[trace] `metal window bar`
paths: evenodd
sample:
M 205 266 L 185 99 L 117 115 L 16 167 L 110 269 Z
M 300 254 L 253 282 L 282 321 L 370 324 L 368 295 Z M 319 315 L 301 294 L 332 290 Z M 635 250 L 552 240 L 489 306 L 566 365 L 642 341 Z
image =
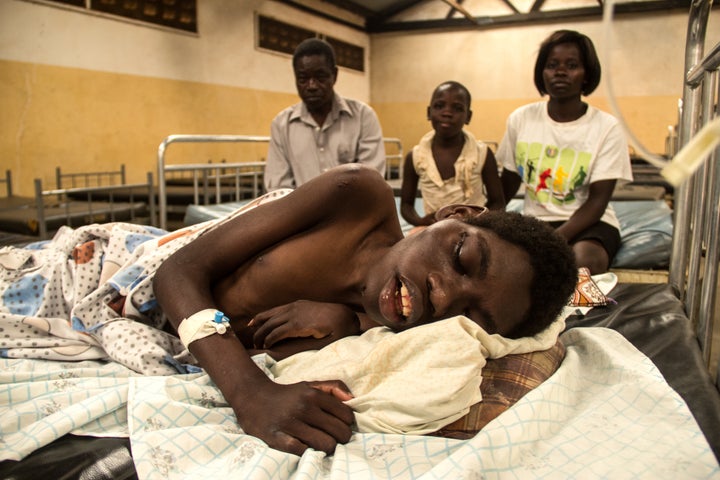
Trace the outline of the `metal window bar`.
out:
M 249 162 L 225 163 L 221 165 L 207 164 L 165 166 L 165 156 L 168 146 L 175 143 L 269 143 L 271 137 L 265 136 L 231 135 L 201 135 L 177 134 L 166 137 L 160 144 L 158 148 L 158 177 L 159 227 L 167 230 L 167 197 L 166 172 L 196 169 L 200 171 L 208 171 L 216 170 L 215 176 L 219 179 L 215 182 L 216 198 L 220 198 L 220 169 L 233 168 L 237 166 L 257 166 L 264 165 L 264 162 Z M 195 204 L 199 200 L 196 187 Z M 261 190 L 257 187 L 257 194 Z
M 720 216 L 720 153 L 716 150 L 697 172 L 675 190 L 675 208 L 674 231 L 668 280 L 684 304 L 686 313 L 694 326 L 705 360 L 709 366 L 712 345 L 713 313 L 715 308 L 720 250 L 718 243 Z M 690 4 L 685 54 L 685 75 L 679 129 L 679 146 L 684 146 L 707 123 L 718 114 L 718 70 L 720 66 L 720 44 L 716 45 L 707 56 L 703 56 L 708 19 L 712 5 L 712 0 L 695 0 Z

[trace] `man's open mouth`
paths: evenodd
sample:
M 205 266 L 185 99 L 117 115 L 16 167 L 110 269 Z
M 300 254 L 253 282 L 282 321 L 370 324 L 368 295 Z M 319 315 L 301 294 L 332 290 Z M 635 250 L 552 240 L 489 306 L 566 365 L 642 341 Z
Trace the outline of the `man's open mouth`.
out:
M 412 306 L 408 289 L 406 285 L 402 281 L 398 279 L 397 284 L 397 288 L 395 298 L 396 311 L 405 321 L 412 313 Z

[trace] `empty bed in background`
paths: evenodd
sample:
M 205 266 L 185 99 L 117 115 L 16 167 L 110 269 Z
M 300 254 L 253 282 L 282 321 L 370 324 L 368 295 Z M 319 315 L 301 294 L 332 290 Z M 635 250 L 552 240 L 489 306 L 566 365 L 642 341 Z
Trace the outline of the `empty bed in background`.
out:
M 76 227 L 93 223 L 103 223 L 121 221 L 136 223 L 154 224 L 156 220 L 152 174 L 148 173 L 146 183 L 129 184 L 124 182 L 124 167 L 117 171 L 74 173 L 62 173 L 58 167 L 56 171 L 58 185 L 72 185 L 53 189 L 44 189 L 41 178 L 34 181 L 35 194 L 33 198 L 9 196 L 0 203 L 0 231 L 32 237 L 36 240 L 49 238 L 57 229 L 64 225 Z M 119 181 L 123 182 L 116 184 L 103 184 L 103 182 Z

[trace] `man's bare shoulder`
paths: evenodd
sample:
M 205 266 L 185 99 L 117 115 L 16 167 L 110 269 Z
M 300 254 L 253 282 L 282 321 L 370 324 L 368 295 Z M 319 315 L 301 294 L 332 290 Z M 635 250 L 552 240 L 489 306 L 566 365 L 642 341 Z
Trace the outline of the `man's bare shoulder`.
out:
M 374 204 L 378 202 L 382 204 L 387 203 L 394 204 L 392 188 L 376 170 L 360 164 L 353 163 L 340 165 L 329 170 L 301 187 L 302 189 L 307 185 L 308 189 L 323 195 L 327 195 L 334 198 L 349 200 L 363 200 Z

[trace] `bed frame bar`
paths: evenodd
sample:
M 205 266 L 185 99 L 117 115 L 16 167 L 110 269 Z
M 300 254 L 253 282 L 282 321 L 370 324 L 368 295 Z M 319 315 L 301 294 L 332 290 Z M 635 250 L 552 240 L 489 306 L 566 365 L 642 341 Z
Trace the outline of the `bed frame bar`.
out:
M 394 153 L 388 153 L 386 147 L 386 174 L 385 176 L 386 180 L 399 179 L 403 179 L 404 159 L 404 155 L 402 143 L 399 138 L 385 137 L 384 136 L 383 141 L 386 146 L 389 144 L 394 151 Z M 397 177 L 393 176 L 397 172 Z
M 47 239 L 49 232 L 48 223 L 52 214 L 53 220 L 61 218 L 64 224 L 70 226 L 78 226 L 96 222 L 113 222 L 119 220 L 121 214 L 129 215 L 129 221 L 135 222 L 143 211 L 147 211 L 151 226 L 156 224 L 152 172 L 147 173 L 147 183 L 128 184 L 43 190 L 41 179 L 35 179 L 35 204 L 38 227 L 39 239 Z M 129 196 L 128 202 L 117 202 L 114 197 L 115 193 Z M 93 201 L 93 194 L 104 197 L 109 197 L 109 201 Z M 86 200 L 73 199 L 72 195 L 82 195 Z M 148 203 L 143 199 L 148 197 Z
M 224 170 L 246 167 L 256 167 L 264 162 L 244 162 L 213 164 L 200 164 L 169 166 L 165 166 L 165 153 L 170 144 L 175 143 L 261 143 L 270 141 L 270 136 L 226 135 L 203 135 L 175 134 L 165 138 L 158 147 L 158 188 L 159 222 L 160 228 L 167 229 L 167 212 L 168 214 L 166 172 L 171 171 L 187 171 L 198 170 L 215 171 L 216 178 L 215 186 L 218 191 L 218 199 L 221 184 L 220 179 Z M 195 203 L 198 203 L 199 197 L 196 187 Z M 194 175 L 194 185 L 197 186 L 197 179 Z
M 62 173 L 60 166 L 56 167 L 56 184 L 58 189 L 67 188 L 76 188 L 96 186 L 126 184 L 126 169 L 124 164 L 120 164 L 120 170 L 114 171 L 83 172 L 79 173 Z M 71 185 L 66 185 L 68 180 Z
M 720 153 L 717 149 L 697 172 L 675 190 L 675 209 L 674 232 L 668 280 L 684 304 L 687 315 L 696 329 L 696 333 L 706 362 L 710 365 L 713 328 L 713 313 L 715 309 L 718 284 L 718 263 L 720 259 L 720 248 L 718 242 L 720 211 Z M 685 146 L 701 128 L 718 114 L 716 107 L 718 100 L 718 70 L 720 66 L 720 44 L 716 45 L 707 56 L 703 56 L 708 19 L 712 5 L 712 0 L 694 0 L 690 5 L 685 54 L 685 75 L 679 127 L 679 147 Z
M 13 195 L 12 188 L 12 176 L 11 172 L 8 168 L 5 173 L 5 177 L 4 178 L 0 178 L 0 183 L 4 183 L 5 184 L 6 194 L 7 197 L 11 197 Z

